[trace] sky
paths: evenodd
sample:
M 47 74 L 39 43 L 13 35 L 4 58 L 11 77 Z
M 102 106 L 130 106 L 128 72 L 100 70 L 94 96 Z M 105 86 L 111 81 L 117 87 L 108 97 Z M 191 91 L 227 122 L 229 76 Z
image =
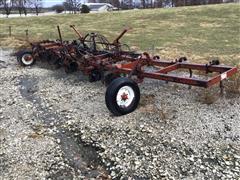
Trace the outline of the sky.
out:
M 57 4 L 63 4 L 61 3 L 65 0 L 43 0 L 43 3 L 44 7 L 50 7 Z

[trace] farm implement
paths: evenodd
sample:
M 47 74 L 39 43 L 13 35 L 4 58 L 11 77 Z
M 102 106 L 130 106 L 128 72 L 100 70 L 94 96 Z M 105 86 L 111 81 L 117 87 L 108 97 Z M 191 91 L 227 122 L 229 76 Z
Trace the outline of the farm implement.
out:
M 31 43 L 31 50 L 25 50 L 17 53 L 17 58 L 20 64 L 24 66 L 28 66 L 33 65 L 36 60 L 46 60 L 50 63 L 64 68 L 67 73 L 76 71 L 80 71 L 85 75 L 89 76 L 89 82 L 101 81 L 107 85 L 105 100 L 107 107 L 114 115 L 118 116 L 130 113 L 136 109 L 139 103 L 140 97 L 140 90 L 137 83 L 142 83 L 145 78 L 155 79 L 170 82 L 185 84 L 191 86 L 195 86 L 207 88 L 219 83 L 222 91 L 223 87 L 222 81 L 233 75 L 237 72 L 237 68 L 221 65 L 218 60 L 214 60 L 206 64 L 200 64 L 188 63 L 186 56 L 173 61 L 162 60 L 159 56 L 150 56 L 147 52 L 139 53 L 131 51 L 128 45 L 120 43 L 120 40 L 127 31 L 127 29 L 123 30 L 121 34 L 111 43 L 102 35 L 95 33 L 90 33 L 84 36 L 73 26 L 69 26 L 74 30 L 78 37 L 77 39 L 70 42 L 68 41 L 63 41 L 60 29 L 58 26 L 59 39 L 54 41 L 47 40 L 39 42 Z M 193 77 L 193 71 L 203 72 L 207 75 L 211 75 L 201 79 L 198 75 Z M 176 74 L 175 71 L 180 71 L 184 70 L 187 71 L 189 75 Z

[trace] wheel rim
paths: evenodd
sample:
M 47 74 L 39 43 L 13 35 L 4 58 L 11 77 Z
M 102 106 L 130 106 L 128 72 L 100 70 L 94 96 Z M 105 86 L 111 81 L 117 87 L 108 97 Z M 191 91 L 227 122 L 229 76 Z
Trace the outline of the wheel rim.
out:
M 133 101 L 133 100 L 135 96 L 135 94 L 133 90 L 130 86 L 125 86 L 121 88 L 120 88 L 117 94 L 116 99 L 118 106 L 123 107 L 121 108 L 126 108 L 130 106 Z
M 33 62 L 33 56 L 29 53 L 25 54 L 21 57 L 23 58 L 21 59 L 23 64 L 28 65 L 32 64 Z

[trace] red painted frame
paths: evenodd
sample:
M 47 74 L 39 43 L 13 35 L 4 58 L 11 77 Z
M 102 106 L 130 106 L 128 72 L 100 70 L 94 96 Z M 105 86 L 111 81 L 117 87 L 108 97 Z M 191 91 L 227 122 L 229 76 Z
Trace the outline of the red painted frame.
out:
M 146 59 L 142 59 L 136 60 L 126 64 L 117 64 L 115 68 L 115 73 L 120 73 L 131 74 L 136 75 L 139 79 L 143 80 L 144 78 L 148 78 L 161 80 L 178 83 L 207 88 L 221 82 L 223 80 L 235 74 L 239 70 L 235 67 L 231 67 L 222 65 L 214 65 L 196 64 L 185 62 L 187 61 L 181 62 L 171 62 L 156 60 L 145 58 Z M 212 77 L 207 80 L 197 79 L 199 78 L 187 77 L 182 77 L 174 75 L 169 74 L 167 73 L 180 69 L 187 69 L 191 71 L 194 70 L 203 71 L 207 73 L 214 73 L 212 72 L 219 73 L 219 74 Z M 147 65 L 148 65 L 160 68 L 162 68 L 158 70 L 153 72 L 145 72 L 142 67 L 146 66 Z

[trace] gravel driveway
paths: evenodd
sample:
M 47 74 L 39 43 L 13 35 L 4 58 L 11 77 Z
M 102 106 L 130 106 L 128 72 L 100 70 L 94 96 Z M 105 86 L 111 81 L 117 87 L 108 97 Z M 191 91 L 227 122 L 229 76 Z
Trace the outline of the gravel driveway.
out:
M 121 117 L 112 117 L 105 105 L 104 94 L 106 88 L 99 82 L 90 84 L 85 77 L 78 73 L 66 75 L 63 69 L 56 69 L 45 64 L 38 63 L 32 67 L 23 68 L 18 65 L 14 57 L 10 56 L 11 50 L 0 50 L 0 175 L 2 179 L 96 179 L 240 179 L 240 97 L 236 94 L 226 94 L 210 105 L 203 102 L 205 90 L 193 87 L 190 91 L 187 86 L 170 83 L 166 84 L 160 81 L 146 80 L 140 87 L 142 96 L 140 105 L 135 112 Z

